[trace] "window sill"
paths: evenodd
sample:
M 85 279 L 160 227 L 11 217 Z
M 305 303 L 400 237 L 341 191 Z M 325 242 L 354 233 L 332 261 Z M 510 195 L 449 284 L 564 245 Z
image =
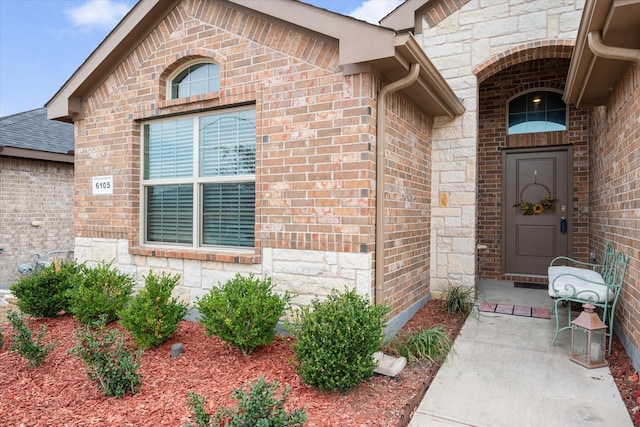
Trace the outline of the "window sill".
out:
M 166 248 L 141 246 L 134 246 L 129 249 L 130 255 L 184 259 L 203 261 L 207 261 L 242 264 L 257 264 L 261 263 L 261 256 L 255 253 L 243 252 L 235 252 L 231 251 L 225 252 L 216 252 L 209 250 L 181 249 L 175 248 L 170 249 Z
M 213 100 L 218 100 L 220 96 L 219 90 L 215 92 L 213 92 L 187 97 L 168 100 L 158 102 L 157 107 L 161 109 L 177 106 L 186 105 L 198 102 Z

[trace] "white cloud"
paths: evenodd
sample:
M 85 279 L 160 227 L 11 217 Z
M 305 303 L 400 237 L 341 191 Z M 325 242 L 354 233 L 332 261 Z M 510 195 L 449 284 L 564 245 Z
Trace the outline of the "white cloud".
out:
M 79 6 L 65 11 L 66 14 L 76 27 L 81 27 L 90 28 L 94 27 L 105 28 L 113 28 L 130 9 L 130 5 L 122 1 L 110 0 L 88 0 Z
M 365 0 L 359 7 L 349 14 L 349 16 L 366 21 L 370 23 L 377 24 L 384 17 L 404 1 L 405 0 Z

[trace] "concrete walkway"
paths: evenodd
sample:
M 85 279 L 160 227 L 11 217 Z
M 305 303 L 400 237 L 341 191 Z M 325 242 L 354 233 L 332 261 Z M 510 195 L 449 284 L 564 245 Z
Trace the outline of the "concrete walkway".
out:
M 493 427 L 510 426 L 601 426 L 632 427 L 633 424 L 608 368 L 587 369 L 569 361 L 570 331 L 562 332 L 555 346 L 550 346 L 555 328 L 555 316 L 545 319 L 488 313 L 478 313 L 468 318 L 454 346 L 455 352 L 440 369 L 410 423 L 413 427 L 436 426 L 482 426 Z M 514 288 L 512 282 L 482 281 L 479 287 L 481 300 L 492 302 L 551 308 L 551 301 L 545 290 Z

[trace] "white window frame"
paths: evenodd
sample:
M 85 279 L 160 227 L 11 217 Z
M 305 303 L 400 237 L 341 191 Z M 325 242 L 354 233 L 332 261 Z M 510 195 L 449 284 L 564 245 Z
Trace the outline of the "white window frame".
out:
M 249 182 L 253 183 L 255 189 L 255 174 L 200 177 L 199 172 L 200 159 L 199 152 L 200 140 L 199 123 L 201 117 L 240 111 L 254 111 L 254 117 L 253 124 L 255 128 L 255 106 L 241 107 L 202 112 L 195 114 L 175 116 L 141 122 L 140 173 L 140 244 L 144 246 L 163 247 L 161 248 L 173 247 L 181 249 L 189 248 L 198 249 L 216 249 L 253 252 L 255 247 L 255 235 L 253 246 L 231 246 L 211 245 L 203 243 L 202 216 L 203 186 L 210 183 L 232 183 Z M 158 123 L 162 121 L 174 121 L 184 119 L 193 119 L 193 156 L 192 177 L 185 178 L 145 179 L 145 172 L 146 160 L 145 156 L 146 136 L 145 127 L 153 123 Z M 166 242 L 149 241 L 147 237 L 147 188 L 162 185 L 177 185 L 181 184 L 193 184 L 193 209 L 192 244 L 185 244 Z M 254 231 L 256 222 L 254 215 Z
M 166 95 L 166 99 L 170 100 L 177 99 L 182 99 L 186 97 L 174 97 L 173 92 L 174 80 L 183 72 L 189 68 L 195 65 L 201 64 L 205 64 L 218 65 L 218 90 L 216 91 L 198 93 L 194 94 L 191 93 L 187 96 L 195 96 L 202 95 L 208 93 L 214 93 L 219 91 L 221 83 L 220 64 L 210 60 L 203 60 L 200 58 L 192 60 L 186 63 L 181 67 L 169 75 L 167 79 Z

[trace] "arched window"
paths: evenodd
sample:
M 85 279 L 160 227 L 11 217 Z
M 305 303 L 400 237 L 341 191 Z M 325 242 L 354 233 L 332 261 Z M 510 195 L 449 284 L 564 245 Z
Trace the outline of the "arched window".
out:
M 508 103 L 508 134 L 520 134 L 541 132 L 560 131 L 566 130 L 567 116 L 566 109 L 566 105 L 562 99 L 562 94 L 554 91 L 548 91 L 536 90 L 519 95 L 512 99 Z
M 182 98 L 212 92 L 219 91 L 220 87 L 220 72 L 219 65 L 212 63 L 206 62 L 204 63 L 197 63 L 189 66 L 180 72 L 171 80 L 170 99 Z

